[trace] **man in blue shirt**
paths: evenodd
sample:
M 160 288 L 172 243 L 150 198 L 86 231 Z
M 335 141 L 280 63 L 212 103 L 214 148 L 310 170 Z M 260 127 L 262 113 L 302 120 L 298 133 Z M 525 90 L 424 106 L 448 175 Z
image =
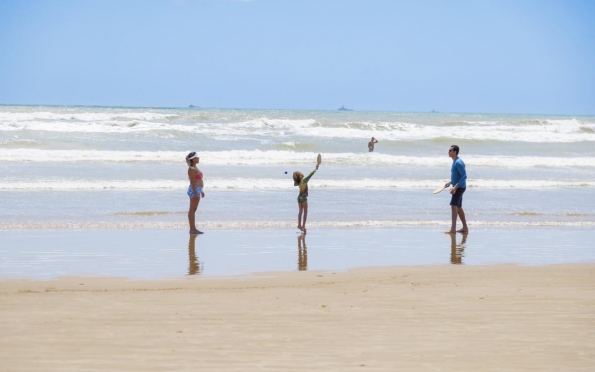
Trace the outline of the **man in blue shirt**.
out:
M 458 232 L 467 234 L 469 230 L 466 221 L 465 215 L 462 206 L 463 195 L 466 189 L 466 182 L 467 176 L 463 160 L 458 157 L 459 151 L 459 147 L 456 145 L 452 145 L 449 150 L 449 155 L 453 161 L 451 168 L 451 181 L 445 184 L 445 187 L 453 186 L 449 193 L 452 195 L 450 204 L 452 215 L 452 222 L 450 230 L 445 233 L 453 234 Z M 461 230 L 456 230 L 457 215 L 460 219 L 463 226 Z

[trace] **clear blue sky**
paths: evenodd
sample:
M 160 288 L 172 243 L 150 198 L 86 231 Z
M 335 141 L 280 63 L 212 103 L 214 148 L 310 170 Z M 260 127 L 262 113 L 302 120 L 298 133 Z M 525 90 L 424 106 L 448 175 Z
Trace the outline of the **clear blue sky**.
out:
M 0 4 L 0 104 L 49 104 L 183 107 L 192 104 L 203 107 L 312 109 L 335 109 L 341 105 L 360 110 L 540 113 L 563 114 L 595 114 L 595 1 L 549 0 L 471 0 L 467 1 L 427 0 L 336 0 L 270 0 L 236 1 L 225 0 L 167 1 L 87 0 L 20 1 L 2 0 Z

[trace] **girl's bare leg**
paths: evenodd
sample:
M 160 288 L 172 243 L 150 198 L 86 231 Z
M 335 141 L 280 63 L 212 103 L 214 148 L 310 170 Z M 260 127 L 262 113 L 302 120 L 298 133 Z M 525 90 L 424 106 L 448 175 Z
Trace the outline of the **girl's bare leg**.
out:
M 190 198 L 190 204 L 189 208 L 188 217 L 190 228 L 189 234 L 202 234 L 202 232 L 197 229 L 195 225 L 195 214 L 199 204 L 200 200 L 200 198 L 196 197 L 194 198 Z
M 302 214 L 303 208 L 302 203 L 300 203 L 298 202 L 299 211 L 298 214 L 298 224 L 297 229 L 300 230 L 302 229 L 301 218 L 302 220 Z
M 308 210 L 308 203 L 306 202 L 301 203 L 303 206 L 303 216 L 302 231 L 306 232 L 306 225 Z

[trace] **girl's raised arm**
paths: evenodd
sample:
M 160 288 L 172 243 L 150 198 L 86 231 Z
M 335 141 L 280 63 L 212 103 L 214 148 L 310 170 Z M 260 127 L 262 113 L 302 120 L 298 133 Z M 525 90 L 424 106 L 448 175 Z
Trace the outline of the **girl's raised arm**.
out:
M 318 167 L 317 165 L 316 169 L 311 172 L 308 176 L 304 178 L 303 182 L 307 183 L 309 180 L 314 174 L 317 171 Z

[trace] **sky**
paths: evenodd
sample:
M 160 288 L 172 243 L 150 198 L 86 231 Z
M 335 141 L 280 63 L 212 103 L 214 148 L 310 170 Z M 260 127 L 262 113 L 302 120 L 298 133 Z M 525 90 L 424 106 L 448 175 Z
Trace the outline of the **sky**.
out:
M 342 105 L 356 110 L 474 112 L 594 115 L 595 109 L 595 1 L 561 0 L 408 0 L 264 0 L 242 1 L 220 0 L 84 0 L 23 1 L 1 0 L 0 5 L 0 104 L 96 105 L 101 106 L 182 107 L 189 106 L 229 108 L 334 110 Z

